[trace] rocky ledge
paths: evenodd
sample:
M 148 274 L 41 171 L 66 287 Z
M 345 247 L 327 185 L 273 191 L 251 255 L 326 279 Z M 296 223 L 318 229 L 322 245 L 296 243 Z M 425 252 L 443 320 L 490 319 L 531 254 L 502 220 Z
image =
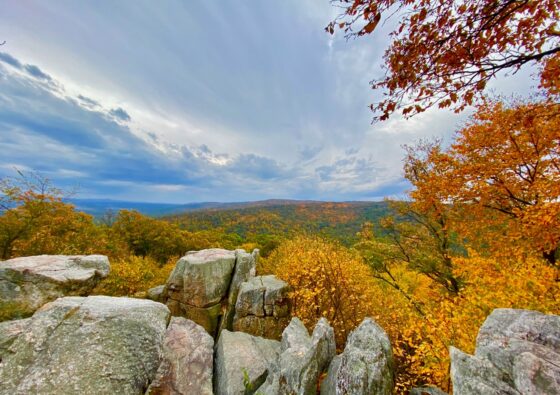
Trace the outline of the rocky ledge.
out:
M 20 316 L 27 316 L 44 303 L 30 318 L 0 322 L 0 395 L 25 394 L 122 394 L 181 395 L 185 394 L 260 395 L 316 394 L 320 382 L 321 394 L 388 395 L 394 392 L 394 365 L 390 341 L 386 333 L 374 320 L 367 318 L 349 335 L 344 351 L 335 356 L 335 333 L 325 318 L 318 321 L 311 334 L 298 318 L 290 318 L 287 284 L 271 276 L 255 277 L 255 266 L 258 253 L 249 254 L 244 251 L 209 250 L 190 254 L 180 260 L 166 284 L 148 292 L 152 300 L 98 296 L 80 297 L 59 295 L 87 293 L 109 270 L 108 258 L 100 256 L 47 256 L 24 258 L 0 262 L 0 312 L 7 316 L 13 315 L 13 306 L 21 306 Z M 560 394 L 560 317 L 527 310 L 497 309 L 486 319 L 479 332 L 474 356 L 451 347 L 451 375 L 455 395 L 488 394 Z M 207 315 L 189 317 L 185 306 L 217 309 L 209 327 Z M 414 388 L 410 394 L 445 394 L 435 387 Z
M 23 257 L 0 262 L 0 321 L 18 318 L 28 317 L 40 307 L 46 303 L 63 296 L 85 296 L 95 287 L 100 280 L 108 275 L 110 267 L 108 257 L 100 255 L 78 256 L 54 255 L 43 255 L 39 256 Z

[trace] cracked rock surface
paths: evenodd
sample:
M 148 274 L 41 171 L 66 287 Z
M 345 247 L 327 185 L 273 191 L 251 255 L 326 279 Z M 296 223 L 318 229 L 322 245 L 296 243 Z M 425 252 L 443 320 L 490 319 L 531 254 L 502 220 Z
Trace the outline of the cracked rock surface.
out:
M 73 256 L 59 255 L 41 255 L 36 256 L 16 258 L 0 262 L 0 321 L 28 317 L 46 303 L 64 296 L 85 296 L 95 287 L 100 280 L 108 275 L 110 267 L 108 257 L 101 255 L 77 255 Z
M 475 355 L 471 356 L 451 346 L 451 376 L 455 394 L 462 395 L 481 394 L 521 394 L 528 395 L 547 394 L 551 395 L 560 394 L 560 316 L 548 315 L 535 311 L 511 309 L 495 309 L 488 317 L 482 326 L 477 337 Z
M 242 331 L 257 336 L 274 339 L 280 339 L 283 331 L 288 325 L 290 321 L 290 307 L 288 295 L 289 287 L 287 283 L 272 275 L 254 277 L 247 281 L 241 284 L 235 307 L 235 316 L 233 320 L 233 329 L 237 331 Z
M 0 395 L 29 394 L 142 394 L 153 379 L 159 366 L 169 313 L 165 305 L 147 300 L 119 297 L 91 296 L 89 297 L 64 297 L 45 305 L 30 318 L 23 332 L 13 341 L 4 354 L 0 363 Z

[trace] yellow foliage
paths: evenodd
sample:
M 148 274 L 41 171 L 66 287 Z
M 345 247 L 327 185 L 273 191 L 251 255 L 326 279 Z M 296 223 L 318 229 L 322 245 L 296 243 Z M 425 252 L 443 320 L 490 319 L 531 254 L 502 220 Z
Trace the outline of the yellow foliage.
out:
M 487 316 L 496 308 L 517 308 L 537 310 L 546 313 L 560 314 L 560 285 L 555 279 L 555 270 L 540 260 L 528 259 L 524 263 L 516 262 L 506 265 L 490 258 L 482 258 L 471 252 L 471 258 L 455 258 L 454 264 L 459 275 L 465 278 L 468 285 L 455 297 L 430 291 L 426 283 L 415 290 L 413 297 L 422 304 L 426 317 L 419 317 L 411 307 L 392 312 L 399 318 L 394 321 L 389 321 L 384 327 L 392 337 L 395 355 L 399 364 L 398 389 L 403 391 L 413 385 L 432 384 L 446 390 L 450 390 L 448 347 L 452 345 L 466 352 L 473 353 L 478 330 Z M 408 276 L 417 276 L 411 272 Z
M 138 292 L 144 292 L 151 288 L 165 283 L 170 273 L 175 266 L 176 258 L 171 258 L 162 267 L 152 257 L 140 257 L 132 255 L 125 258 L 111 261 L 111 268 L 108 277 L 101 281 L 92 293 L 113 296 L 133 296 Z
M 312 328 L 320 317 L 326 317 L 335 329 L 337 344 L 342 347 L 347 335 L 363 318 L 371 312 L 373 281 L 369 268 L 365 265 L 357 254 L 343 247 L 337 243 L 329 242 L 316 237 L 299 236 L 283 243 L 265 260 L 264 258 L 260 268 L 273 273 L 290 284 L 293 290 L 291 294 L 293 306 L 293 314 L 301 319 L 308 328 Z
M 394 267 L 392 273 L 400 287 L 400 292 L 383 281 L 373 278 L 370 270 L 355 252 L 337 244 L 320 239 L 300 236 L 281 244 L 269 258 L 260 260 L 259 273 L 273 273 L 286 281 L 293 287 L 292 296 L 294 303 L 293 315 L 298 316 L 310 330 L 320 317 L 326 317 L 335 329 L 338 350 L 343 350 L 347 334 L 367 316 L 374 318 L 384 329 L 391 339 L 397 367 L 397 393 L 406 393 L 414 386 L 430 384 L 450 391 L 448 347 L 452 345 L 472 354 L 479 328 L 490 313 L 496 308 L 510 307 L 537 310 L 546 313 L 560 314 L 560 284 L 554 280 L 555 270 L 541 260 L 535 259 L 507 263 L 490 258 L 481 257 L 470 251 L 470 258 L 454 258 L 455 275 L 464 279 L 465 286 L 456 297 L 443 291 L 436 282 L 402 264 Z M 422 308 L 426 316 L 421 316 L 405 297 L 403 291 Z

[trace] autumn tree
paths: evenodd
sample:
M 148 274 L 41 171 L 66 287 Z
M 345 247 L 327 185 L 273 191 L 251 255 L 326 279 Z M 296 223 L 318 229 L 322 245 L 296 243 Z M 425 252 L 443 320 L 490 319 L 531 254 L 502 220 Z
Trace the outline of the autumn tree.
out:
M 71 204 L 66 203 L 63 199 L 65 195 L 62 191 L 54 187 L 49 180 L 35 173 L 28 173 L 18 172 L 17 177 L 7 177 L 0 180 L 0 259 L 6 259 L 16 256 L 44 254 L 58 254 L 99 253 L 104 251 L 104 235 L 95 225 L 91 216 L 84 213 L 76 212 Z
M 441 202 L 453 207 L 456 213 L 457 224 L 462 232 L 472 242 L 481 239 L 482 244 L 511 255 L 517 247 L 525 247 L 542 255 L 547 262 L 558 269 L 557 261 L 560 244 L 560 105 L 551 101 L 519 103 L 508 106 L 502 103 L 488 102 L 481 105 L 469 123 L 458 132 L 454 143 L 447 149 L 432 147 L 428 152 L 422 147 L 417 147 L 416 158 L 421 157 L 423 162 L 432 169 L 425 178 L 414 184 L 413 199 L 426 204 Z
M 128 246 L 131 252 L 135 255 L 143 257 L 150 256 L 162 264 L 166 262 L 170 257 L 177 256 L 181 256 L 189 250 L 194 249 L 189 242 L 189 234 L 181 229 L 176 225 L 169 222 L 143 215 L 137 211 L 121 210 L 118 214 L 111 227 L 111 232 L 114 238 L 118 238 L 124 241 Z
M 386 92 L 383 100 L 370 106 L 376 114 L 374 120 L 385 120 L 396 111 L 401 111 L 404 116 L 411 116 L 436 105 L 441 108 L 450 107 L 460 111 L 480 99 L 488 81 L 502 71 L 515 72 L 528 63 L 540 64 L 544 69 L 541 75 L 543 88 L 558 87 L 558 64 L 560 60 L 560 8 L 557 0 L 336 0 L 332 3 L 342 9 L 342 14 L 328 25 L 326 30 L 331 33 L 340 28 L 348 37 L 360 37 L 374 32 L 383 18 L 394 18 L 398 20 L 397 27 L 391 34 L 391 42 L 384 55 L 386 75 L 371 82 L 373 90 L 382 89 Z

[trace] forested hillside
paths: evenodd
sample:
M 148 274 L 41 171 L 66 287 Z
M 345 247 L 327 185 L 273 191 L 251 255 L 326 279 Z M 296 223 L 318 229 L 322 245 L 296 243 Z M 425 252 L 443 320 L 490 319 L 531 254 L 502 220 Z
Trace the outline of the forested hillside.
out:
M 368 222 L 378 223 L 380 219 L 390 212 L 388 202 L 317 202 L 279 201 L 266 204 L 256 202 L 245 207 L 229 209 L 210 209 L 200 210 L 164 217 L 164 219 L 177 224 L 183 229 L 191 232 L 204 231 L 211 231 L 238 236 L 240 243 L 247 242 L 255 242 L 260 248 L 269 247 L 267 242 L 304 233 L 322 236 L 339 241 L 348 246 L 357 241 L 357 234 L 360 230 L 363 223 Z

